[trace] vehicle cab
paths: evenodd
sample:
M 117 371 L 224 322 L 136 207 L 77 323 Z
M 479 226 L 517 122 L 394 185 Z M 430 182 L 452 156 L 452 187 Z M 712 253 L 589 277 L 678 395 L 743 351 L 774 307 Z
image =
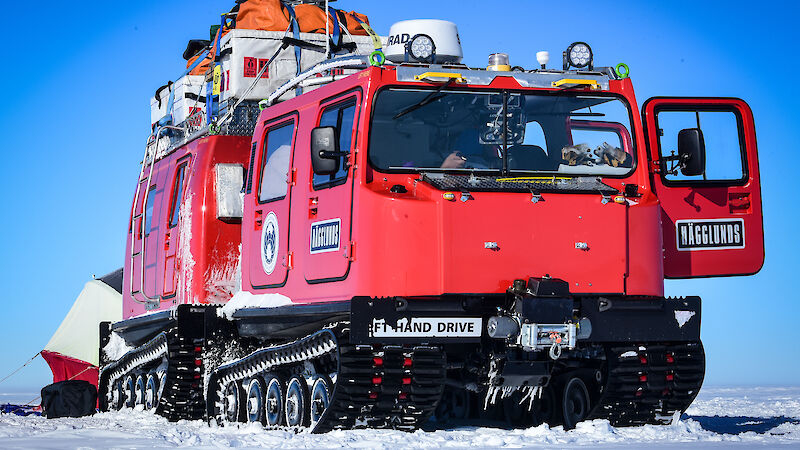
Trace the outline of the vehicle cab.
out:
M 274 105 L 263 112 L 252 143 L 256 150 L 245 193 L 243 245 L 243 288 L 254 293 L 280 292 L 300 303 L 351 299 L 355 296 L 436 296 L 456 294 L 504 292 L 516 278 L 553 277 L 568 281 L 572 294 L 610 294 L 663 296 L 663 278 L 757 273 L 764 259 L 757 158 L 752 115 L 745 102 L 737 99 L 650 99 L 640 115 L 631 80 L 612 69 L 512 72 L 417 64 L 373 67 L 299 97 Z

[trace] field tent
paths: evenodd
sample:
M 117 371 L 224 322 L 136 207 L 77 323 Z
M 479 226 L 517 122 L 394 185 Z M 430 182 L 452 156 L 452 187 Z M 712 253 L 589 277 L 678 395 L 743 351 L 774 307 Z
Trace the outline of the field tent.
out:
M 96 386 L 98 382 L 99 350 L 99 323 L 105 321 L 116 322 L 122 319 L 122 268 L 107 275 L 87 282 L 68 313 L 45 347 L 41 354 L 51 368 L 54 382 L 72 379 L 89 381 Z

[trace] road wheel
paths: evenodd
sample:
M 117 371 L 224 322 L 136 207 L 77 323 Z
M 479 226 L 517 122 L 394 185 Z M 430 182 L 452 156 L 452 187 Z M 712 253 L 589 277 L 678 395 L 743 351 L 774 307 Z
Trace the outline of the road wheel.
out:
M 271 376 L 267 378 L 267 384 L 265 404 L 265 415 L 266 425 L 271 426 L 278 426 L 283 424 L 285 389 L 285 384 L 276 376 Z
M 246 418 L 249 423 L 265 423 L 265 394 L 266 390 L 265 383 L 260 377 L 255 377 L 250 380 L 247 388 L 246 411 Z
M 585 384 L 579 377 L 572 377 L 565 386 L 562 397 L 562 416 L 564 429 L 566 430 L 575 428 L 576 424 L 586 418 L 590 411 L 590 397 Z
M 285 425 L 292 427 L 299 427 L 308 426 L 309 422 L 309 403 L 308 387 L 304 378 L 300 376 L 294 376 L 288 381 L 284 403 L 285 413 Z

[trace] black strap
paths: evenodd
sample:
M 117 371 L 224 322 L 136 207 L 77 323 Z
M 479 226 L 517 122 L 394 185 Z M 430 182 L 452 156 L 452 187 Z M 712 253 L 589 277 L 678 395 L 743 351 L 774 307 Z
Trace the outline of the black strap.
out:
M 207 102 L 206 101 L 206 97 L 204 96 L 198 96 L 198 95 L 191 92 L 186 92 L 185 94 L 185 98 L 203 103 Z
M 154 96 L 157 102 L 158 102 L 158 107 L 160 108 L 161 107 L 161 103 L 160 92 L 164 90 L 165 89 L 170 89 L 173 83 L 172 81 L 168 81 L 168 83 L 160 87 L 155 91 L 155 95 Z

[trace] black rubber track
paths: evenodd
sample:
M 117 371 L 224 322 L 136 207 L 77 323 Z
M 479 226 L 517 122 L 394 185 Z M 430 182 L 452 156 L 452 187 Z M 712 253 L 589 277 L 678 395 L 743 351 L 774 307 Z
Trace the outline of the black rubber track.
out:
M 342 327 L 323 330 L 296 341 L 259 350 L 237 361 L 223 365 L 212 373 L 209 379 L 207 410 L 209 417 L 220 416 L 216 403 L 220 385 L 233 380 L 244 381 L 253 376 L 277 372 L 287 375 L 301 373 L 308 362 L 312 362 L 317 369 L 336 380 L 331 394 L 329 406 L 311 432 L 321 433 L 336 429 L 349 429 L 359 425 L 372 427 L 411 430 L 418 428 L 433 412 L 442 394 L 445 377 L 445 358 L 441 348 L 433 346 L 355 346 L 347 343 L 347 330 Z
M 607 363 L 607 381 L 600 398 L 590 417 L 608 419 L 613 426 L 620 426 L 668 423 L 676 412 L 683 413 L 695 399 L 702 385 L 705 371 L 705 356 L 702 344 L 698 342 L 685 343 L 648 344 L 606 347 Z

